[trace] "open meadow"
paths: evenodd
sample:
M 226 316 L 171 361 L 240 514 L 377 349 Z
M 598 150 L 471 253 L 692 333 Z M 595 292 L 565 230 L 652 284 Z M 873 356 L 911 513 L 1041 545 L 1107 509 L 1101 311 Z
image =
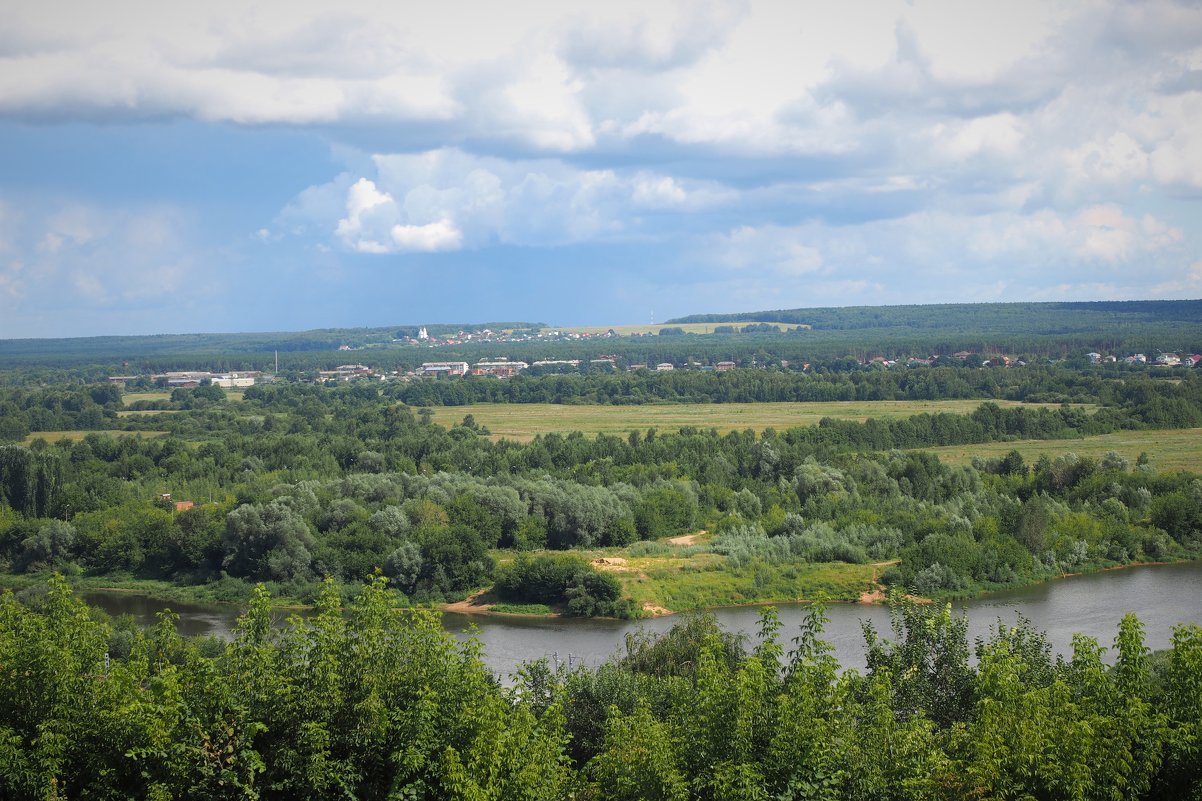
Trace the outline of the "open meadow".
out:
M 128 391 L 122 393 L 122 401 L 127 407 L 141 401 L 155 402 L 171 400 L 172 390 L 154 390 L 152 391 Z M 227 400 L 238 401 L 243 400 L 244 389 L 223 389 Z
M 126 391 L 122 393 L 122 402 L 128 406 L 140 401 L 147 401 L 151 402 L 164 401 L 169 401 L 171 397 L 171 391 L 161 390 L 153 391 Z
M 709 607 L 767 603 L 788 603 L 821 599 L 838 602 L 854 602 L 875 589 L 879 568 L 870 565 L 835 562 L 817 563 L 735 565 L 726 557 L 715 554 L 701 554 L 694 556 L 646 556 L 629 559 L 625 563 L 601 568 L 611 570 L 622 586 L 624 595 L 632 599 L 638 608 L 653 613 L 690 611 Z
M 1099 459 L 1112 450 L 1127 458 L 1133 466 L 1141 453 L 1147 453 L 1150 465 L 1158 471 L 1188 470 L 1194 472 L 1202 472 L 1202 428 L 1140 431 L 1122 431 L 1103 435 L 1071 439 L 1047 440 L 1028 440 L 926 448 L 944 461 L 953 464 L 969 464 L 973 457 L 990 458 L 1002 457 L 1012 450 L 1019 450 L 1027 464 L 1033 464 L 1042 453 L 1052 458 L 1071 452 L 1079 456 Z
M 795 427 L 815 425 L 824 417 L 846 420 L 905 418 L 913 415 L 943 413 L 968 414 L 984 401 L 972 400 L 911 401 L 866 401 L 791 403 L 657 404 L 631 405 L 483 404 L 432 408 L 433 420 L 445 426 L 456 426 L 470 413 L 477 424 L 488 427 L 493 439 L 528 441 L 540 434 L 580 431 L 588 435 L 605 434 L 624 435 L 631 431 L 652 428 L 662 431 L 674 431 L 684 427 L 715 428 L 723 433 L 750 428 L 758 432 L 770 427 L 780 430 Z M 997 400 L 999 406 L 1038 406 Z

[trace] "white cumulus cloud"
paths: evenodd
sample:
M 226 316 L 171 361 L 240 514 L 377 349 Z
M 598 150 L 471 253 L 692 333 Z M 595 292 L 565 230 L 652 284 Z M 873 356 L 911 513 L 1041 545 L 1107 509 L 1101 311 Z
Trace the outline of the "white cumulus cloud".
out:
M 372 235 L 382 223 L 385 227 L 396 217 L 397 209 L 394 200 L 386 193 L 379 191 L 374 182 L 366 178 L 360 178 L 347 191 L 345 204 L 346 216 L 337 221 L 335 233 L 345 246 L 360 252 L 373 253 L 385 253 L 390 251 L 389 246 Z
M 440 220 L 436 222 L 423 225 L 395 225 L 391 230 L 391 238 L 397 249 L 404 251 L 430 252 L 459 249 L 462 243 L 462 233 L 448 220 Z
M 699 210 L 721 207 L 737 198 L 737 194 L 711 182 L 694 181 L 642 170 L 629 173 L 579 168 L 558 160 L 513 160 L 476 156 L 449 147 L 418 154 L 393 154 L 374 156 L 375 174 L 350 181 L 345 177 L 305 190 L 280 216 L 276 223 L 282 234 L 310 235 L 313 230 L 332 230 L 334 242 L 350 251 L 381 254 L 411 251 L 449 251 L 499 244 L 542 246 L 660 236 L 672 226 L 660 216 L 653 227 L 642 218 L 645 213 L 685 217 Z

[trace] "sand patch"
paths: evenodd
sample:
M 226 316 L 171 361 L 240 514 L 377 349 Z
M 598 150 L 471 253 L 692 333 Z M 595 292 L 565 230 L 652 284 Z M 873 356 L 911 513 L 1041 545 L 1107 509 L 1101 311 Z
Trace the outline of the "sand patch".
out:
M 673 545 L 682 546 L 694 545 L 697 544 L 700 538 L 708 533 L 706 530 L 701 530 L 696 533 L 669 538 L 666 543 Z
M 873 589 L 864 591 L 859 598 L 859 603 L 864 604 L 875 604 L 884 603 L 886 599 L 886 594 L 884 588 L 878 584 Z
M 442 611 L 464 614 L 476 614 L 491 611 L 493 604 L 483 601 L 482 597 L 486 594 L 487 590 L 482 590 L 460 601 L 445 604 Z
M 601 557 L 591 561 L 591 564 L 601 570 L 613 572 L 628 572 L 630 569 L 627 565 L 627 559 L 620 557 Z

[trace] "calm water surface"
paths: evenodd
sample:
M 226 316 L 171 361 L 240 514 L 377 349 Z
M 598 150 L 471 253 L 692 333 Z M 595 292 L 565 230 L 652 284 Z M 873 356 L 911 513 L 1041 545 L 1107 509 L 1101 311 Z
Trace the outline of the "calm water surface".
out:
M 1147 646 L 1156 649 L 1168 647 L 1174 625 L 1187 622 L 1202 623 L 1202 561 L 1172 565 L 1139 567 L 1063 579 L 956 604 L 968 617 L 970 639 L 987 635 L 999 619 L 1011 626 L 1021 614 L 1046 633 L 1056 653 L 1069 654 L 1073 633 L 1087 634 L 1107 646 L 1112 644 L 1120 618 L 1129 611 L 1138 615 L 1145 627 Z M 444 627 L 459 637 L 476 636 L 484 646 L 485 661 L 492 670 L 503 675 L 511 674 L 522 662 L 543 657 L 594 667 L 624 647 L 626 635 L 641 628 L 651 632 L 664 632 L 682 618 L 675 616 L 631 623 L 623 621 L 476 616 L 444 614 Z M 228 636 L 240 611 L 232 607 L 167 603 L 125 593 L 84 593 L 85 600 L 113 614 L 131 614 L 142 624 L 154 623 L 157 612 L 169 607 L 178 614 L 182 634 Z M 881 633 L 889 632 L 888 610 L 878 606 L 839 604 L 828 607 L 829 622 L 824 636 L 844 667 L 864 667 L 862 621 L 872 621 Z M 754 636 L 758 628 L 759 609 L 755 606 L 714 610 L 722 627 Z M 806 610 L 803 605 L 779 605 L 783 640 L 792 639 Z

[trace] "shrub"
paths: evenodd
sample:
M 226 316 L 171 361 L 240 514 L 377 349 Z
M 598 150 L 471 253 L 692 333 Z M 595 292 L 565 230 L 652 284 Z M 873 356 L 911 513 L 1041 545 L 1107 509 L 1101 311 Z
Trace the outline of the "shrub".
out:
M 513 563 L 498 570 L 494 590 L 496 594 L 507 601 L 523 603 L 565 604 L 568 615 L 584 617 L 603 616 L 628 618 L 635 614 L 631 601 L 621 598 L 621 586 L 614 577 L 596 570 L 581 557 L 571 554 L 550 554 L 531 557 L 521 553 Z

